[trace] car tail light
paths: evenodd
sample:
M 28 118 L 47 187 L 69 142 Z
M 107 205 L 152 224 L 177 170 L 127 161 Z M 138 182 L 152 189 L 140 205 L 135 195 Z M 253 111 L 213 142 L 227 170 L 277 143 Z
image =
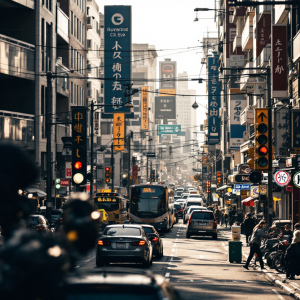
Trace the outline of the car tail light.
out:
M 189 218 L 189 225 L 191 225 L 191 220 L 192 214 Z
M 155 237 L 151 240 L 154 242 L 158 242 L 158 237 Z
M 183 211 L 181 207 L 180 212 L 182 212 Z
M 217 220 L 215 218 L 214 223 L 214 225 L 212 226 L 216 227 L 217 225 Z
M 102 240 L 98 240 L 98 245 L 101 246 L 105 246 L 112 245 L 110 244 L 112 243 L 108 242 Z
M 58 222 L 59 221 L 61 224 L 63 220 L 63 219 L 64 218 L 59 218 Z
M 286 241 L 283 242 L 284 245 L 288 245 L 288 242 Z
M 39 230 L 43 230 L 44 229 L 43 225 L 40 224 L 36 226 L 36 229 Z
M 131 245 L 136 246 L 142 246 L 146 244 L 147 243 L 143 240 L 139 240 L 141 241 L 132 242 Z

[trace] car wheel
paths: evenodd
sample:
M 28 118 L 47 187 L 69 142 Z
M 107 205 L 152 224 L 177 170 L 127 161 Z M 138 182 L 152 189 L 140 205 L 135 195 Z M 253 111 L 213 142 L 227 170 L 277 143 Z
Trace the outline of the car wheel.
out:
M 212 237 L 214 240 L 217 240 L 217 234 L 213 234 Z
M 190 233 L 187 232 L 186 234 L 186 238 L 189 239 L 190 237 Z
M 145 268 L 149 268 L 151 264 L 151 262 L 149 258 L 147 260 L 142 262 L 142 267 Z
M 159 252 L 156 256 L 157 259 L 161 259 L 163 256 L 163 248 L 161 247 Z
M 101 260 L 96 259 L 96 266 L 99 267 L 103 267 L 105 265 L 103 261 Z

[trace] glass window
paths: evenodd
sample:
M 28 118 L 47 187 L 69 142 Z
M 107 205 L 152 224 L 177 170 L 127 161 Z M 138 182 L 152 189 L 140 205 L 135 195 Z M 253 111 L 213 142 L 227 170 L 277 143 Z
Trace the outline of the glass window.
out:
M 27 224 L 34 225 L 38 225 L 39 223 L 39 221 L 37 217 L 29 217 L 27 221 Z
M 71 34 L 73 35 L 74 24 L 73 21 L 73 13 L 71 10 Z
M 141 236 L 141 232 L 139 228 L 133 227 L 109 227 L 111 228 L 106 228 L 103 233 L 103 235 L 116 236 Z
M 192 219 L 204 219 L 213 220 L 214 218 L 214 216 L 212 212 L 194 212 L 192 215 Z
M 74 94 L 73 87 L 74 89 L 73 85 L 73 82 L 71 82 L 71 94 L 70 99 L 71 97 L 71 103 L 73 103 L 73 95 L 74 97 L 73 92 Z
M 143 228 L 146 234 L 147 233 L 154 233 L 153 228 L 149 227 L 143 227 Z

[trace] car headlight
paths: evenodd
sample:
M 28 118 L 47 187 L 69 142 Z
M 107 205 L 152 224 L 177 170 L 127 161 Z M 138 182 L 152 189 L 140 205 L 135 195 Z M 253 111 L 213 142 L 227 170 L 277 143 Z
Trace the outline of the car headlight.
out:
M 167 222 L 168 218 L 166 217 L 161 221 L 166 222 Z

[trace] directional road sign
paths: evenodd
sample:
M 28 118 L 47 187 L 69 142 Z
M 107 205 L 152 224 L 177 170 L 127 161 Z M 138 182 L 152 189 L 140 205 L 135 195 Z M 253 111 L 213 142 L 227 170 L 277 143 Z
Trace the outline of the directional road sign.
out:
M 160 136 L 163 134 L 180 134 L 181 132 L 181 125 L 158 125 L 157 130 L 157 135 Z

